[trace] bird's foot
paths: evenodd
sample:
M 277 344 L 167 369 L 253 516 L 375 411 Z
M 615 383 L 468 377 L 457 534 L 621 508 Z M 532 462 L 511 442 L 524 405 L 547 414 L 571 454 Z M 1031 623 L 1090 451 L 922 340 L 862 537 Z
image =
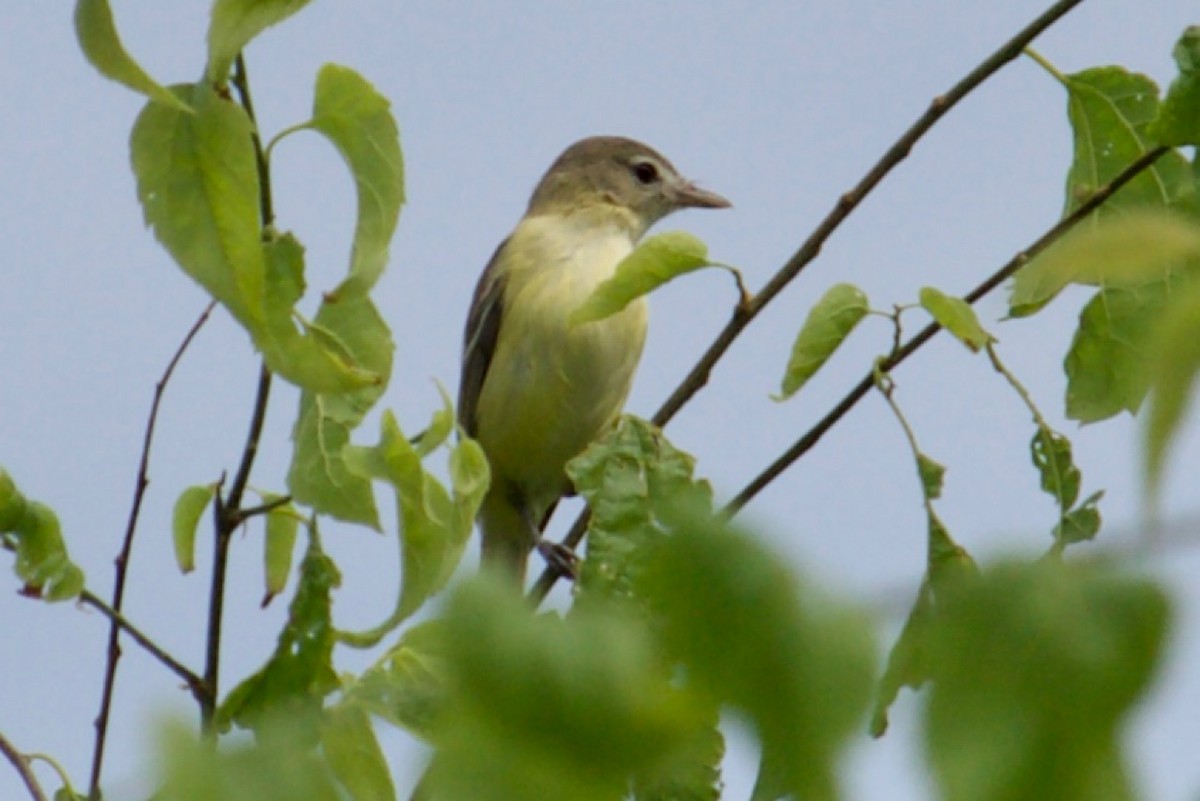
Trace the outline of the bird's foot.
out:
M 575 581 L 577 577 L 580 558 L 574 551 L 565 545 L 545 539 L 540 539 L 535 548 L 549 566 L 563 576 Z

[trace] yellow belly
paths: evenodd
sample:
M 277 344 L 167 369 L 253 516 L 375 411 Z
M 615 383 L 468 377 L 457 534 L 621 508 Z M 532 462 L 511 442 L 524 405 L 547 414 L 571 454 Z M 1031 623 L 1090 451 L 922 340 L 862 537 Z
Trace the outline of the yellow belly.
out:
M 519 255 L 509 274 L 503 300 L 504 308 L 497 348 L 482 388 L 477 408 L 478 440 L 490 458 L 494 483 L 516 489 L 526 500 L 535 519 L 565 490 L 564 465 L 605 431 L 619 414 L 630 389 L 646 334 L 647 308 L 642 299 L 606 320 L 574 326 L 568 324 L 568 317 L 633 247 L 629 235 L 615 228 L 580 236 L 580 230 L 562 232 L 537 219 L 521 223 L 508 246 Z

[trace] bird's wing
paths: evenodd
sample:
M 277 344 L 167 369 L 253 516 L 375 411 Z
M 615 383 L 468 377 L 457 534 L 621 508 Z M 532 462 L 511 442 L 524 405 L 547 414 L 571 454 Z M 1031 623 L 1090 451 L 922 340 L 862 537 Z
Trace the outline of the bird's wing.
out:
M 459 421 L 469 435 L 474 436 L 477 432 L 476 410 L 482 387 L 496 349 L 503 312 L 503 293 L 505 277 L 499 268 L 502 253 L 508 242 L 507 238 L 499 245 L 483 272 L 475 289 L 464 333 L 464 347 L 459 390 L 458 413 Z

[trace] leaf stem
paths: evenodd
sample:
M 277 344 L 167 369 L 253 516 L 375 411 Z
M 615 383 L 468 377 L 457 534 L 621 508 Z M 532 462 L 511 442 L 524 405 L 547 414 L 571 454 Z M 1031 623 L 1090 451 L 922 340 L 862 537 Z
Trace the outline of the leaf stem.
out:
M 1024 54 L 1040 66 L 1056 80 L 1064 86 L 1069 84 L 1068 78 L 1060 71 L 1047 59 L 1031 46 L 1027 46 L 1024 50 Z
M 215 300 L 208 304 L 185 335 L 155 386 L 153 397 L 145 428 L 133 498 L 120 551 L 114 561 L 115 575 L 111 606 L 113 612 L 107 646 L 107 658 L 99 712 L 94 724 L 96 731 L 89 783 L 89 798 L 96 801 L 100 800 L 100 785 L 108 725 L 115 686 L 116 671 L 121 654 L 119 643 L 119 624 L 133 542 L 146 490 L 149 484 L 148 465 L 159 410 L 166 387 L 176 367 L 193 340 L 210 316 L 216 304 Z

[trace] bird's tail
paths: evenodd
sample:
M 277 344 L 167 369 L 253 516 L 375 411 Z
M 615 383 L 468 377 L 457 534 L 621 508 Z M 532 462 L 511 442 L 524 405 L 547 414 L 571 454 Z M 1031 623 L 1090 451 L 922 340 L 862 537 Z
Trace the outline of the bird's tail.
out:
M 482 537 L 482 550 L 481 555 L 483 567 L 512 580 L 519 586 L 523 586 L 529 554 L 538 541 L 539 535 L 528 514 L 502 493 L 489 493 L 484 500 L 479 513 L 479 520 Z

